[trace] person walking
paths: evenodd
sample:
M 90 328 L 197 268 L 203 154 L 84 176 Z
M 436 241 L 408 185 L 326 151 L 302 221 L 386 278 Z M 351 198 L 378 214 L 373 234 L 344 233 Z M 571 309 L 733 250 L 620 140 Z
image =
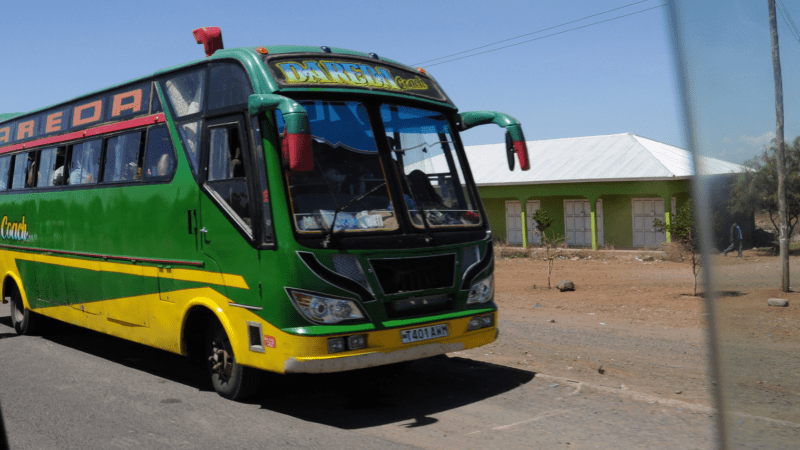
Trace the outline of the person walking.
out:
M 734 222 L 730 229 L 730 246 L 723 251 L 724 256 L 727 256 L 727 253 L 731 252 L 738 248 L 738 257 L 741 258 L 742 256 L 742 233 L 740 228 L 737 222 Z

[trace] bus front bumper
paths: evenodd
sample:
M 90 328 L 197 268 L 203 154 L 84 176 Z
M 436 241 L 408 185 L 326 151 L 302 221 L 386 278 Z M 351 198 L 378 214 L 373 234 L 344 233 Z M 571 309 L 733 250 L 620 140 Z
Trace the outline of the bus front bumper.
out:
M 364 351 L 360 353 L 310 357 L 289 357 L 284 363 L 284 373 L 329 373 L 360 369 L 420 359 L 459 351 L 484 345 L 494 341 L 499 333 L 498 327 L 494 326 L 486 329 L 473 331 L 465 335 L 437 340 L 439 342 L 421 343 L 405 348 L 394 346 L 382 349 L 384 351 Z

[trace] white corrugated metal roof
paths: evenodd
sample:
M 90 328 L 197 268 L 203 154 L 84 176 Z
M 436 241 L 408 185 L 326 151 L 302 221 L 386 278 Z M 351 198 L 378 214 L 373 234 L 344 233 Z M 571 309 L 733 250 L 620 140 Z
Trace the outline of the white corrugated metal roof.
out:
M 628 133 L 611 135 L 545 140 L 527 142 L 531 164 L 530 171 L 520 171 L 518 161 L 513 172 L 508 170 L 504 143 L 465 147 L 475 180 L 480 185 L 500 185 L 603 181 L 685 179 L 693 175 L 692 156 L 689 151 Z M 713 158 L 700 156 L 704 174 L 742 173 L 746 170 L 743 166 Z

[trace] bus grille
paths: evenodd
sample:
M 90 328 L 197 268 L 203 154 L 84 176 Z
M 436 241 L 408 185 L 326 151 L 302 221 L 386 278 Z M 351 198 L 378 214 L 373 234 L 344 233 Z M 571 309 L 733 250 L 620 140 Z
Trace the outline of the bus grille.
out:
M 385 303 L 387 315 L 390 319 L 417 317 L 454 310 L 454 295 L 450 294 L 440 294 L 432 296 L 404 298 Z
M 380 259 L 371 259 L 370 263 L 375 275 L 381 286 L 383 293 L 387 295 L 420 291 L 428 289 L 445 288 L 453 287 L 455 268 L 455 254 L 450 254 L 432 256 L 404 258 Z

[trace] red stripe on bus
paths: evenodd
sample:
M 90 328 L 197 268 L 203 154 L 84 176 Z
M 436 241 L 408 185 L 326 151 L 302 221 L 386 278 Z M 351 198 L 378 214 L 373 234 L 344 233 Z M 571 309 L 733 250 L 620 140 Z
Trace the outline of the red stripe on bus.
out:
M 17 246 L 0 244 L 0 248 L 16 250 L 32 251 L 42 253 L 48 253 L 86 257 L 111 260 L 117 260 L 133 262 L 141 262 L 159 264 L 169 264 L 195 266 L 199 267 L 205 264 L 200 261 L 170 260 L 143 258 L 97 254 L 90 253 L 69 251 Z
M 4 147 L 0 147 L 0 154 L 9 152 L 52 144 L 111 133 L 128 129 L 135 128 L 152 124 L 165 122 L 165 118 L 163 114 L 157 114 L 148 116 L 101 126 L 85 130 L 73 132 L 57 136 L 49 137 L 27 142 Z

